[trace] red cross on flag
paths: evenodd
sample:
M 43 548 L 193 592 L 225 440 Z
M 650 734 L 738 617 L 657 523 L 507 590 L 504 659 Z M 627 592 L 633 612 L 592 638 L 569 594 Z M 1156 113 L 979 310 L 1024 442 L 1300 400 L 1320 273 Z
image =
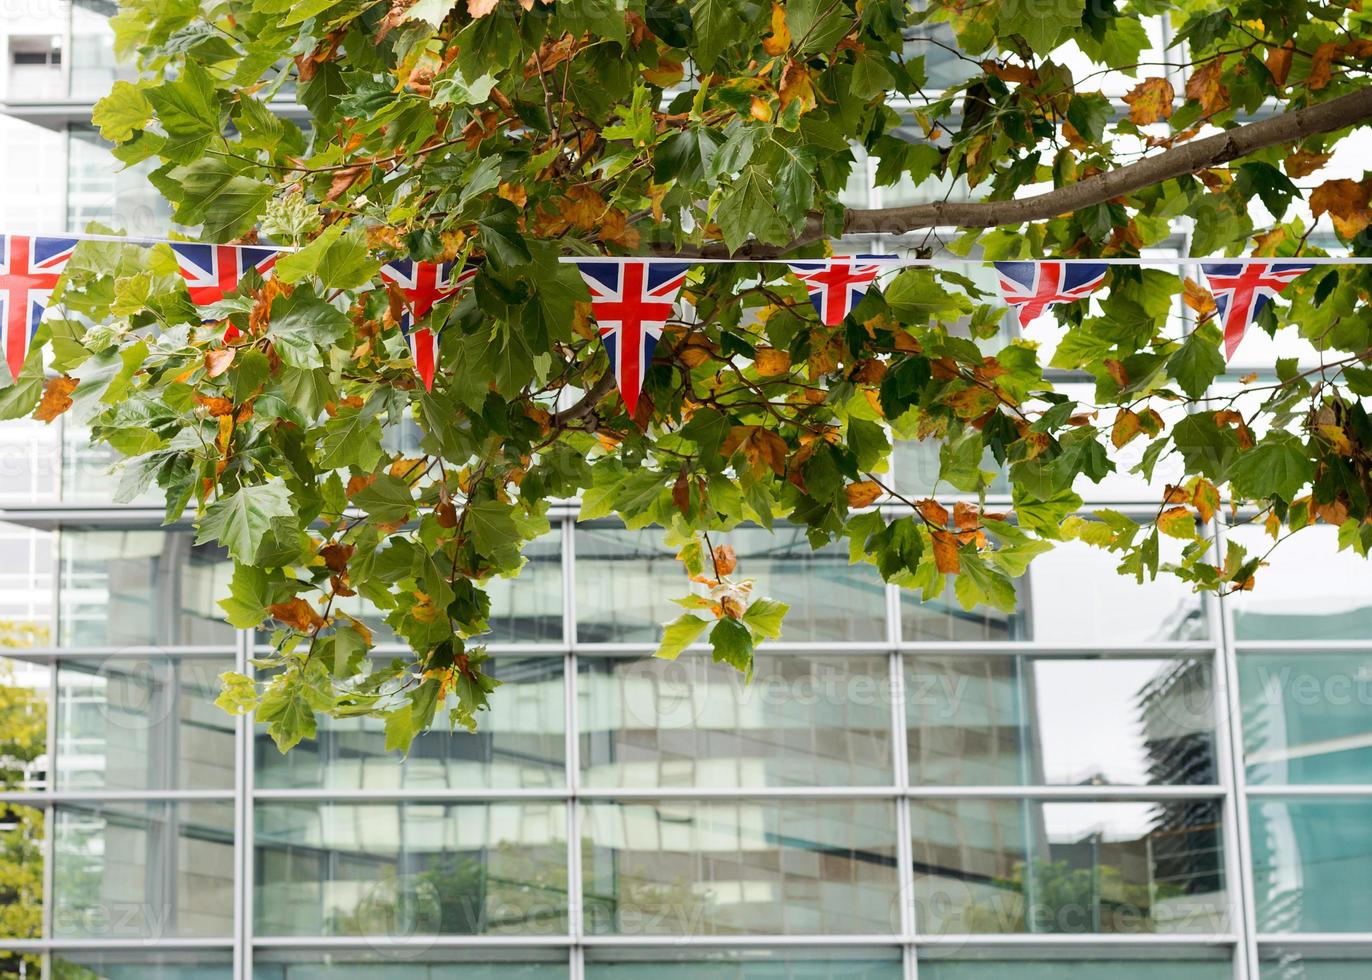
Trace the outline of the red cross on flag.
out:
M 406 310 L 401 317 L 400 325 L 412 353 L 416 369 L 427 390 L 433 389 L 439 350 L 438 332 L 426 326 L 416 327 L 436 304 L 456 293 L 476 276 L 477 270 L 469 265 L 455 275 L 458 263 L 417 262 L 407 259 L 397 259 L 382 265 L 380 272 L 381 278 L 397 287 L 405 298 Z
M 74 238 L 38 237 L 8 235 L 0 237 L 0 323 L 3 334 L 4 355 L 11 377 L 18 378 L 28 353 L 30 343 L 45 310 L 49 297 L 78 241 Z

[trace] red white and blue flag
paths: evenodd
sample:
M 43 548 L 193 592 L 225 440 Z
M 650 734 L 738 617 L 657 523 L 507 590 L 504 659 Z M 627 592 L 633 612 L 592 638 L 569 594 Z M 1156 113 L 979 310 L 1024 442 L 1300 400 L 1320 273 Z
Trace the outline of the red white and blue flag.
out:
M 654 351 L 666 323 L 672 316 L 676 300 L 689 272 L 690 263 L 620 259 L 611 261 L 578 261 L 577 266 L 591 293 L 592 314 L 599 334 L 607 348 L 620 394 L 631 417 L 635 413 L 645 376 L 651 364 Z
M 476 268 L 469 265 L 457 272 L 458 262 L 436 263 L 397 259 L 382 265 L 380 275 L 383 280 L 396 286 L 404 298 L 406 307 L 400 318 L 400 325 L 411 351 L 416 369 L 427 390 L 432 390 L 439 353 L 438 333 L 426 326 L 416 327 L 437 303 L 452 296 L 476 276 Z
M 236 290 L 241 279 L 249 269 L 255 269 L 264 280 L 269 276 L 280 254 L 278 250 L 267 247 L 207 244 L 176 242 L 171 245 L 176 257 L 179 270 L 186 281 L 191 300 L 198 306 L 210 306 L 221 301 Z M 241 332 L 229 322 L 226 326 L 223 340 L 227 343 L 238 337 Z
M 846 257 L 839 256 L 825 260 L 788 263 L 790 271 L 806 286 L 813 304 L 824 324 L 830 326 L 838 326 L 861 300 L 882 269 L 881 265 L 863 261 L 867 256 Z
M 1203 263 L 1201 267 L 1217 305 L 1216 317 L 1223 326 L 1226 360 L 1232 357 L 1248 328 L 1271 299 L 1281 292 L 1295 279 L 1313 267 L 1311 263 L 1289 262 L 1264 262 L 1260 263 Z
M 995 262 L 1002 295 L 1007 304 L 1016 310 L 1021 327 L 1026 327 L 1054 304 L 1075 302 L 1095 291 L 1103 284 L 1109 264 L 1100 263 L 1046 261 Z
M 19 235 L 0 235 L 0 327 L 3 331 L 4 355 L 11 377 L 18 378 L 28 353 L 30 342 L 46 308 L 49 297 L 78 241 L 74 238 L 38 237 Z

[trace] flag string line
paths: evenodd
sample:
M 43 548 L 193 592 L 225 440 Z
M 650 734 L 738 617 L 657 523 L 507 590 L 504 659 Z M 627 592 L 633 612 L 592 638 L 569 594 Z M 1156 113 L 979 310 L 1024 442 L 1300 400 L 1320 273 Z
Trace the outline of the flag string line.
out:
M 561 256 L 557 259 L 561 264 L 611 263 L 629 260 L 656 263 L 683 264 L 695 266 L 724 264 L 785 265 L 831 261 L 850 261 L 889 266 L 893 268 L 912 267 L 934 268 L 991 266 L 1002 262 L 1052 262 L 1065 264 L 1180 267 L 1212 263 L 1245 265 L 1278 262 L 1296 262 L 1315 265 L 1347 266 L 1372 265 L 1372 256 L 1200 256 L 1078 257 L 1062 258 L 1049 256 L 993 259 L 950 256 L 924 257 L 861 253 L 862 254 L 783 258 L 719 257 L 698 257 L 686 255 L 617 256 L 613 255 Z M 160 244 L 244 248 L 254 248 L 288 252 L 300 251 L 302 247 L 271 243 L 221 243 L 88 233 L 6 231 L 4 235 L 20 235 L 33 238 L 55 238 L 147 246 Z

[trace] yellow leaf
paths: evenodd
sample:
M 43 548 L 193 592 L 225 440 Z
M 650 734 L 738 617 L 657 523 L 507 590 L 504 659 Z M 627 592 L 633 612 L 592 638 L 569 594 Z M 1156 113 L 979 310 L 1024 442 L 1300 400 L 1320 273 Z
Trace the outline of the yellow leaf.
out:
M 1190 510 L 1182 505 L 1168 509 L 1160 515 L 1157 521 L 1157 526 L 1160 531 L 1168 536 L 1185 540 L 1194 540 L 1197 536 L 1194 518 Z
M 791 366 L 791 359 L 788 352 L 772 348 L 758 348 L 754 357 L 754 362 L 759 373 L 764 376 L 776 376 L 788 372 Z
M 1214 484 L 1203 478 L 1196 478 L 1192 497 L 1192 501 L 1203 521 L 1209 522 L 1218 510 L 1220 506 L 1220 497 L 1218 489 Z
M 78 386 L 79 380 L 65 376 L 51 378 L 46 382 L 41 400 L 32 417 L 37 420 L 51 422 L 69 409 L 74 404 L 70 394 Z
M 771 35 L 763 40 L 762 45 L 764 52 L 771 56 L 775 57 L 785 53 L 789 49 L 791 42 L 791 35 L 786 23 L 784 7 L 779 3 L 773 1 L 771 12 Z
M 1175 90 L 1167 79 L 1159 77 L 1146 79 L 1124 96 L 1124 102 L 1130 106 L 1130 119 L 1137 125 L 1145 125 L 1167 119 L 1172 115 Z
M 1138 436 L 1141 431 L 1140 419 L 1137 414 L 1126 408 L 1121 408 L 1112 427 L 1111 440 L 1115 448 L 1121 448 Z
M 1186 305 L 1199 314 L 1203 316 L 1214 313 L 1216 309 L 1216 303 L 1213 296 L 1207 289 L 1188 277 L 1183 281 L 1183 298 Z

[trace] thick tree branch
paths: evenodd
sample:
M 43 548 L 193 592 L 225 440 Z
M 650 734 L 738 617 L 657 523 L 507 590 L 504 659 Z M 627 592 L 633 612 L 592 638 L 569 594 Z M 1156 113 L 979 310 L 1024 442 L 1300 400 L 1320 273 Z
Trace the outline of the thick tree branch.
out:
M 1221 165 L 1271 146 L 1295 143 L 1311 135 L 1336 131 L 1372 120 L 1372 86 L 1328 101 L 1232 128 L 1220 134 L 1186 143 L 1142 160 L 1045 193 L 1014 200 L 987 202 L 936 202 L 871 210 L 851 209 L 844 213 L 844 234 L 901 234 L 932 227 L 991 228 L 1044 220 L 1109 201 L 1159 183 Z M 734 255 L 741 257 L 772 257 L 825 237 L 819 214 L 811 215 L 799 237 L 785 246 L 745 245 Z M 701 256 L 729 255 L 718 246 L 700 250 Z

